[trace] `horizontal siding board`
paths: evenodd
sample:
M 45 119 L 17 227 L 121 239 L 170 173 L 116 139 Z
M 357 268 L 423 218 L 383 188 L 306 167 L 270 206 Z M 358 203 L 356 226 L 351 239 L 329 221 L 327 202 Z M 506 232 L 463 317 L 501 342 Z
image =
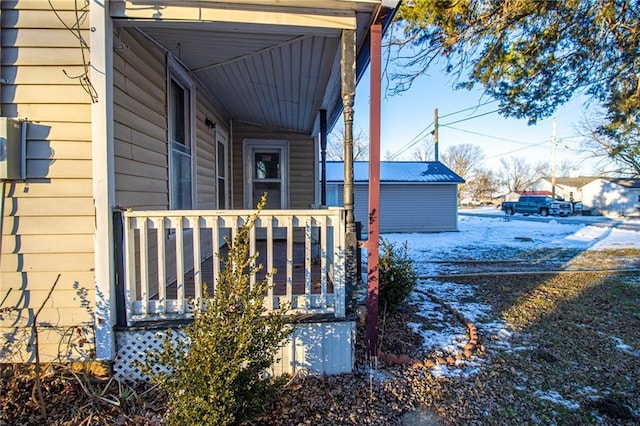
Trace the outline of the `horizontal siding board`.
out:
M 20 303 L 24 304 L 23 293 L 29 292 L 32 294 L 43 292 L 48 292 L 60 273 L 60 278 L 52 295 L 55 295 L 59 292 L 75 292 L 80 291 L 82 287 L 92 287 L 95 280 L 95 276 L 93 271 L 85 270 L 87 271 L 75 271 L 72 273 L 49 271 L 50 272 L 31 272 L 27 275 L 21 272 L 0 272 L 0 280 L 3 284 L 3 290 L 11 288 L 12 290 L 4 306 L 16 306 Z M 41 304 L 31 304 L 34 306 L 40 306 Z M 90 293 L 86 297 L 93 297 Z
M 54 200 L 46 198 L 21 198 L 13 205 L 15 199 L 5 199 L 5 210 L 6 214 L 18 216 L 36 216 L 40 217 L 57 216 L 93 216 L 94 212 L 93 202 L 91 197 L 81 198 L 62 198 Z
M 65 197 L 77 197 L 90 196 L 92 193 L 92 180 L 89 178 L 85 179 L 54 179 L 43 182 L 31 181 L 27 183 L 19 182 L 14 182 L 8 185 L 7 194 L 8 197 L 22 198 L 53 198 L 52 202 L 58 202 L 54 198 Z
M 27 140 L 54 140 L 77 141 L 91 141 L 91 123 L 86 123 L 73 121 L 73 117 L 69 117 L 69 122 L 53 122 L 39 121 L 36 123 L 29 122 L 27 129 Z M 37 119 L 37 116 L 32 119 Z
M 73 220 L 65 216 L 48 216 L 45 221 L 40 217 L 24 216 L 19 218 L 13 217 L 6 217 L 3 224 L 3 234 L 25 235 L 72 234 L 93 234 L 95 227 L 95 221 L 93 217 L 89 216 L 79 216 L 73 217 Z
M 114 120 L 119 123 L 127 127 L 138 130 L 138 131 L 155 139 L 166 140 L 167 136 L 167 130 L 166 123 L 153 123 L 146 120 L 144 116 L 139 116 L 135 111 L 131 111 L 123 108 L 118 99 L 115 103 L 114 110 Z
M 6 301 L 4 306 L 16 306 L 22 308 L 26 307 L 24 303 L 28 301 L 29 305 L 39 307 L 46 301 L 46 308 L 75 309 L 82 309 L 83 305 L 94 302 L 94 291 L 87 290 L 92 287 L 92 277 L 81 281 L 68 276 L 67 281 L 70 282 L 76 281 L 76 285 L 83 285 L 77 289 L 63 289 L 60 285 L 63 278 L 62 275 L 55 289 L 48 300 L 46 299 L 49 292 L 45 285 L 51 286 L 55 281 L 55 277 L 47 283 L 43 282 L 40 290 L 12 291 Z M 34 283 L 29 282 L 29 287 Z
M 80 75 L 84 72 L 83 66 L 51 66 L 47 65 L 37 66 L 23 66 L 21 67 L 8 65 L 2 67 L 2 76 L 9 81 L 10 84 L 23 85 L 36 85 L 45 83 L 53 85 L 60 85 L 65 86 L 78 84 L 78 80 L 70 77 Z
M 51 308 L 61 308 L 59 309 L 73 308 L 77 309 L 88 303 L 93 303 L 95 292 L 91 286 L 92 277 L 83 281 L 85 287 L 76 289 L 70 289 L 66 290 L 59 287 L 61 281 L 58 281 L 55 291 L 51 293 L 51 297 L 47 300 L 47 296 L 49 293 L 48 289 L 36 290 L 12 291 L 5 302 L 5 306 L 17 306 L 23 308 L 26 301 L 28 301 L 30 306 L 41 306 L 46 301 L 46 307 Z M 48 283 L 50 286 L 56 281 L 54 276 L 53 280 Z M 70 276 L 66 281 L 74 281 Z M 76 286 L 82 281 L 76 280 Z M 62 275 L 59 280 L 62 280 Z
M 47 160 L 31 159 L 27 159 L 27 178 L 92 178 L 92 160 L 63 160 L 53 159 Z
M 46 85 L 22 85 L 18 86 L 12 85 L 4 85 L 2 89 L 1 100 L 4 103 L 12 103 L 25 104 L 29 103 L 44 104 L 87 104 L 91 102 L 91 98 L 87 92 L 78 84 L 68 86 Z
M 146 164 L 164 167 L 166 167 L 168 161 L 166 153 L 160 153 L 137 146 L 133 144 L 129 144 L 120 142 L 116 144 L 115 153 L 118 157 L 126 158 L 146 165 Z
M 166 127 L 166 117 L 165 108 L 158 106 L 159 102 L 152 98 L 146 102 L 143 95 L 138 96 L 127 93 L 116 87 L 113 98 L 118 100 L 114 103 L 132 114 L 145 119 L 159 127 L 162 128 Z
M 3 254 L 0 264 L 0 271 L 22 271 L 30 273 L 35 272 L 46 272 L 50 271 L 62 273 L 66 272 L 73 273 L 79 271 L 88 271 L 94 269 L 94 257 L 93 253 L 49 253 L 45 254 L 26 254 L 22 255 L 14 254 Z
M 3 47 L 1 66 L 9 65 L 26 66 L 54 65 L 75 66 L 83 66 L 81 49 L 77 48 L 36 47 L 30 48 Z
M 167 193 L 168 183 L 166 180 L 152 179 L 146 177 L 118 174 L 115 178 L 116 191 L 133 191 L 138 192 L 163 193 Z
M 61 3 L 57 0 L 53 2 L 60 19 L 56 17 L 47 1 L 43 0 L 33 0 L 31 3 L 22 6 L 19 1 L 18 8 L 33 9 L 31 10 L 8 10 L 3 3 L 3 7 L 2 13 L 0 17 L 3 27 L 43 29 L 65 29 L 65 23 L 72 26 L 76 21 L 76 15 L 75 8 L 66 6 L 71 2 L 65 1 Z M 79 23 L 81 29 L 89 29 L 89 23 L 88 14 Z M 34 9 L 43 9 L 41 10 L 32 10 Z
M 165 71 L 166 58 L 165 54 L 143 37 L 125 29 L 121 28 L 119 32 L 114 35 L 114 44 L 122 43 L 123 48 L 115 50 L 114 56 L 120 56 L 126 64 L 127 71 L 131 68 L 137 71 L 147 79 L 152 82 L 156 82 L 158 87 L 163 87 L 166 83 L 166 69 Z M 114 62 L 118 67 L 120 62 Z M 123 69 L 118 68 L 121 72 Z
M 3 47 L 9 46 L 24 47 L 37 47 L 51 45 L 59 47 L 80 47 L 80 42 L 76 36 L 77 32 L 72 32 L 64 28 L 60 29 L 54 29 L 48 28 L 44 30 L 40 28 L 14 28 L 4 28 L 1 42 Z M 90 34 L 89 30 L 81 30 L 81 35 L 85 40 L 89 40 Z
M 81 234 L 79 235 L 20 235 L 19 238 L 14 238 L 14 244 L 11 244 L 11 238 L 4 240 L 2 247 L 2 253 L 38 254 L 41 253 L 84 253 L 93 251 L 93 234 Z M 64 244 L 60 243 L 64 240 Z
M 116 140 L 116 144 L 123 142 L 131 144 L 165 155 L 167 155 L 167 144 L 166 137 L 161 139 L 153 137 L 119 123 L 114 123 L 114 137 Z
M 163 167 L 148 165 L 141 169 L 139 162 L 134 161 L 126 158 L 116 157 L 115 162 L 115 169 L 121 174 L 126 174 L 134 176 L 144 176 L 150 178 L 168 181 L 168 171 L 167 167 Z
M 27 144 L 27 158 L 34 159 L 46 159 L 55 158 L 58 160 L 91 160 L 92 154 L 92 148 L 91 143 L 74 141 L 50 141 L 30 140 Z
M 51 11 L 50 3 L 39 0 L 3 0 L 2 4 L 2 8 L 7 10 L 14 9 L 43 10 Z M 55 0 L 54 4 L 57 11 L 75 11 L 78 1 L 76 0 Z
M 148 108 L 153 108 L 159 113 L 164 113 L 166 108 L 165 103 L 165 90 L 166 82 L 163 81 L 164 85 L 160 84 L 162 82 L 152 82 L 145 78 L 141 75 L 136 78 L 132 78 L 131 74 L 136 70 L 128 67 L 126 75 L 118 71 L 114 71 L 114 85 L 124 93 L 146 105 Z
M 145 208 L 149 209 L 154 206 L 163 206 L 160 208 L 168 208 L 168 195 L 164 193 L 137 192 L 129 191 L 121 191 L 118 192 L 118 205 L 125 207 L 134 207 L 140 209 Z

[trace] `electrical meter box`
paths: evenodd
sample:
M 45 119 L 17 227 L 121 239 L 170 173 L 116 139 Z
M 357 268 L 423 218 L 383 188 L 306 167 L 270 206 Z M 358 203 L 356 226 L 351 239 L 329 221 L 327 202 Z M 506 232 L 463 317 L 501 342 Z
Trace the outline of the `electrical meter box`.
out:
M 24 180 L 26 172 L 26 136 L 23 131 L 24 121 L 17 118 L 0 117 L 0 180 Z

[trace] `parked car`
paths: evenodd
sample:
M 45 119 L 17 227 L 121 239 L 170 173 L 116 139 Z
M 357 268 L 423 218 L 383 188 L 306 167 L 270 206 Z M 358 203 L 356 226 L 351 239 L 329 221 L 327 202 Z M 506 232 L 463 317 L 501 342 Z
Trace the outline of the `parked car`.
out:
M 555 216 L 562 216 L 562 217 L 571 215 L 573 210 L 571 204 L 562 200 L 554 200 L 553 198 L 546 196 L 521 196 L 517 202 L 502 202 L 502 209 L 507 214 L 512 215 L 516 213 L 521 213 L 525 215 L 532 214 L 538 214 L 542 216 L 554 215 Z
M 465 198 L 463 199 L 462 199 L 460 204 L 463 206 L 480 206 L 484 205 L 482 201 L 480 199 L 474 198 Z

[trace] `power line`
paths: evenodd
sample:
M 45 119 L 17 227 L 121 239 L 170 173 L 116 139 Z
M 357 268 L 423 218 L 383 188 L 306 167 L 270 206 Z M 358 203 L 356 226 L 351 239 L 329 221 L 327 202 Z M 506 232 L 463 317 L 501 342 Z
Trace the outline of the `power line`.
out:
M 489 159 L 497 157 L 502 157 L 502 156 L 528 149 L 536 147 L 550 142 L 552 140 L 548 139 L 538 143 L 520 148 L 510 151 L 490 156 L 486 157 L 485 158 L 485 159 Z
M 423 136 L 424 133 L 429 130 L 429 129 L 434 123 L 433 121 L 422 130 L 411 140 L 406 144 L 400 148 L 394 153 L 389 156 L 389 159 L 392 160 L 396 158 L 417 144 L 417 143 L 422 141 L 426 135 Z
M 500 111 L 500 109 L 496 109 L 488 112 L 472 116 L 462 119 L 453 122 L 442 124 L 441 127 L 445 127 L 452 124 L 455 124 L 473 119 L 492 114 Z
M 481 136 L 492 139 L 504 141 L 522 145 L 527 145 L 530 143 L 528 142 L 520 141 L 511 139 L 494 136 L 478 132 L 463 129 L 451 126 L 445 126 L 450 129 L 462 132 L 476 135 Z
M 439 118 L 445 118 L 450 116 L 455 115 L 471 110 L 476 110 L 481 107 L 492 103 L 497 102 L 498 101 L 494 99 L 494 100 L 487 101 L 483 103 L 473 106 L 447 114 L 439 116 L 441 117 Z
M 434 123 L 433 121 L 423 129 L 411 140 L 406 144 L 400 148 L 394 153 L 389 156 L 389 159 L 392 160 L 396 158 L 411 148 L 424 139 L 424 134 Z M 446 126 L 450 124 L 454 124 L 465 121 L 484 116 L 500 111 L 499 109 L 476 115 L 459 120 L 449 123 L 440 126 Z M 476 109 L 483 106 L 496 101 L 488 101 L 484 103 L 476 106 L 470 107 L 447 114 L 440 117 L 447 117 L 461 113 L 469 110 Z

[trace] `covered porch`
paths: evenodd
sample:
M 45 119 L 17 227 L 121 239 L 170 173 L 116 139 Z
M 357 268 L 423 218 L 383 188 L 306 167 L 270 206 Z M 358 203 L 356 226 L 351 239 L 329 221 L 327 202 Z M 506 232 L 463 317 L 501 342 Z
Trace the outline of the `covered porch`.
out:
M 302 366 L 321 373 L 338 373 L 351 370 L 355 318 L 348 308 L 357 276 L 355 261 L 358 244 L 355 229 L 352 189 L 353 102 L 356 82 L 369 63 L 371 27 L 391 20 L 390 2 L 337 0 L 314 2 L 295 0 L 284 5 L 278 1 L 186 1 L 122 0 L 109 3 L 107 20 L 113 31 L 107 34 L 106 62 L 113 67 L 113 81 L 105 80 L 105 96 L 114 108 L 104 112 L 106 135 L 104 155 L 114 168 L 101 170 L 114 187 L 104 191 L 107 203 L 98 207 L 98 221 L 106 221 L 105 208 L 117 216 L 110 225 L 112 232 L 100 237 L 112 240 L 114 257 L 107 249 L 100 248 L 95 256 L 114 266 L 115 290 L 103 285 L 100 299 L 110 302 L 115 334 L 99 333 L 104 341 L 114 337 L 114 345 L 104 344 L 101 349 L 116 348 L 115 361 L 129 365 L 171 326 L 190 319 L 193 304 L 205 296 L 205 287 L 215 296 L 216 278 L 224 266 L 217 254 L 224 256 L 226 238 L 230 240 L 246 218 L 255 213 L 256 197 L 268 192 L 268 205 L 261 211 L 251 236 L 251 253 L 258 253 L 265 272 L 277 268 L 264 302 L 268 310 L 286 302 L 293 318 L 307 318 L 282 355 L 282 371 L 293 371 Z M 345 128 L 345 181 L 348 188 L 343 208 L 326 209 L 324 165 L 328 132 L 342 116 Z M 100 267 L 96 275 L 104 278 L 109 272 Z M 124 367 L 122 377 L 134 375 Z M 99 116 L 101 105 L 93 108 Z

